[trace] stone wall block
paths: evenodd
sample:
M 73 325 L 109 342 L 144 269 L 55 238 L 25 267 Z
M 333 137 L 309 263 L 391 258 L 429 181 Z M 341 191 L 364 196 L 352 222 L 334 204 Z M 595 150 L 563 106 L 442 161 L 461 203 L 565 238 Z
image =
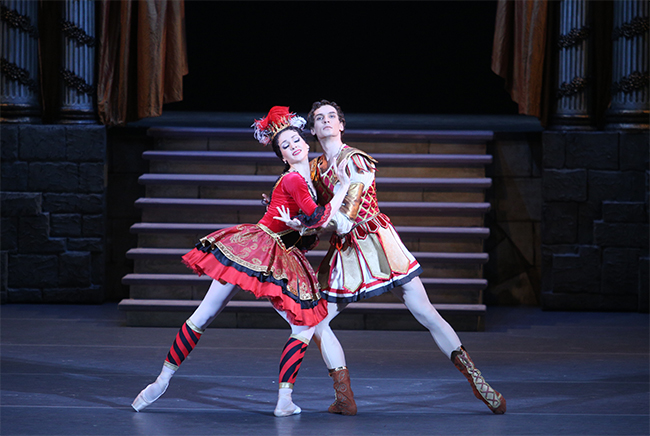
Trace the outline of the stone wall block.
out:
M 613 312 L 619 311 L 621 312 L 625 311 L 629 312 L 638 310 L 638 295 L 625 294 L 623 295 L 615 295 L 607 294 L 602 296 L 602 303 L 598 310 Z
M 18 248 L 20 253 L 61 253 L 66 250 L 65 239 L 50 238 L 49 214 L 45 213 L 34 217 L 21 217 L 19 221 L 18 234 Z
M 28 193 L 6 192 L 0 192 L 0 203 L 3 217 L 12 216 L 34 216 L 42 213 L 42 209 L 43 199 L 41 193 Z
M 600 216 L 600 207 L 591 203 L 580 203 L 578 206 L 578 243 L 584 245 L 592 245 L 594 240 L 593 233 L 593 227 L 594 219 Z
M 543 171 L 543 176 L 542 193 L 544 201 L 571 201 L 582 202 L 587 200 L 587 171 L 583 169 L 569 170 L 556 170 L 551 169 Z
M 63 288 L 49 288 L 43 289 L 43 303 L 68 303 L 91 304 L 97 304 L 103 302 L 103 294 L 101 286 L 91 286 L 87 287 Z
M 1 251 L 0 254 L 0 304 L 5 304 L 8 300 L 8 253 L 5 251 Z
M 79 169 L 77 164 L 66 162 L 32 162 L 29 166 L 29 189 L 33 191 L 58 192 L 77 192 L 79 189 Z
M 59 280 L 58 285 L 65 287 L 74 287 L 79 286 L 81 287 L 90 286 L 91 282 L 91 258 L 90 253 L 84 252 L 74 252 L 70 251 L 60 255 L 59 258 Z
M 542 305 L 545 310 L 576 311 L 597 311 L 603 309 L 603 296 L 590 293 L 578 293 L 576 294 L 542 294 Z
M 639 273 L 638 262 L 640 252 L 638 249 L 618 248 L 606 248 L 603 251 L 602 293 L 606 294 L 638 294 Z
M 650 312 L 650 258 L 646 257 L 640 257 L 639 262 L 639 311 L 646 313 Z M 647 256 L 647 250 L 646 253 Z
M 104 191 L 105 185 L 105 164 L 101 163 L 81 163 L 79 166 L 79 188 L 81 192 L 89 192 L 100 193 Z
M 35 161 L 61 161 L 66 159 L 66 151 L 64 130 L 64 126 L 60 125 L 24 125 L 20 127 L 20 134 L 19 156 L 20 160 Z
M 105 233 L 105 221 L 103 215 L 84 215 L 82 218 L 82 233 L 84 237 L 102 237 Z
M 47 193 L 43 195 L 43 207 L 48 211 L 54 213 L 73 213 L 96 214 L 102 213 L 104 206 L 104 200 L 102 195 L 98 194 L 84 194 L 62 193 Z
M 58 282 L 58 255 L 53 255 L 20 254 L 16 255 L 9 255 L 8 264 L 8 284 L 9 288 L 41 288 L 51 286 Z
M 81 236 L 82 232 L 82 218 L 80 214 L 51 214 L 50 219 L 50 234 L 53 236 Z
M 543 206 L 542 235 L 542 244 L 571 244 L 577 241 L 578 218 L 577 214 L 578 208 L 576 203 L 547 203 Z
M 543 244 L 541 247 L 541 290 L 542 294 L 547 293 L 553 293 L 553 259 L 556 254 L 571 255 L 577 255 L 578 251 L 578 246 L 574 245 L 547 245 Z
M 553 258 L 553 268 L 552 272 L 553 290 L 554 293 L 600 293 L 601 287 L 601 251 L 599 247 L 591 246 L 580 246 L 577 255 L 565 254 L 555 254 Z
M 590 170 L 588 173 L 588 201 L 597 204 L 599 207 L 603 201 L 620 201 L 643 202 L 645 198 L 645 194 L 640 187 L 644 186 L 645 182 L 643 173 L 638 171 L 624 171 L 620 172 L 614 171 L 604 171 Z
M 67 126 L 65 129 L 65 135 L 60 136 L 65 139 L 65 143 L 67 150 L 67 157 L 70 161 L 79 162 L 104 162 L 106 159 L 106 127 L 99 125 L 84 125 L 82 126 Z
M 1 234 L 0 238 L 1 249 L 3 252 L 7 251 L 16 252 L 18 249 L 18 227 L 19 217 L 3 217 L 1 223 Z
M 648 225 L 644 223 L 606 223 L 602 221 L 594 221 L 594 243 L 603 247 L 619 247 L 642 248 L 647 248 L 649 244 L 648 238 L 650 237 Z
M 640 202 L 614 202 L 606 201 L 602 203 L 602 217 L 604 222 L 611 223 L 635 223 L 648 222 L 648 217 L 644 203 Z
M 1 186 L 3 191 L 28 191 L 28 164 L 25 162 L 17 162 L 3 162 L 1 166 Z
M 3 124 L 0 133 L 0 149 L 2 162 L 12 162 L 17 160 L 18 156 L 19 126 Z
M 619 168 L 619 158 L 618 133 L 590 132 L 582 132 L 580 133 L 568 133 L 566 145 L 566 159 L 565 164 L 567 168 L 585 168 L 590 169 L 615 170 Z
M 42 291 L 41 289 L 27 288 L 19 288 L 15 289 L 9 288 L 8 291 L 8 302 L 20 304 L 21 303 L 43 303 Z
M 102 252 L 103 252 L 104 248 L 103 240 L 100 238 L 69 238 L 67 245 L 69 250 L 74 251 Z
M 635 170 L 644 171 L 648 170 L 650 154 L 650 137 L 647 132 L 639 133 L 620 133 L 620 170 Z
M 542 160 L 544 168 L 557 168 L 555 169 L 563 168 L 565 163 L 566 135 L 565 133 L 559 132 L 545 131 L 542 136 L 543 154 Z

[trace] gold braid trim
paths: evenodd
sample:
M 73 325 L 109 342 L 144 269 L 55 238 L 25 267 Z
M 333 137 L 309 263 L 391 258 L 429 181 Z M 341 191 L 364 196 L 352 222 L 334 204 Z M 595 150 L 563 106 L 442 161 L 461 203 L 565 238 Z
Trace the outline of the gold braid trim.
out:
M 310 340 L 305 338 L 304 337 L 297 334 L 291 334 L 290 337 L 300 341 L 309 346 Z
M 337 165 L 340 165 L 340 163 L 356 154 L 358 154 L 362 156 L 374 164 L 379 162 L 367 153 L 359 149 L 352 147 L 347 147 L 342 149 L 338 157 L 337 161 Z

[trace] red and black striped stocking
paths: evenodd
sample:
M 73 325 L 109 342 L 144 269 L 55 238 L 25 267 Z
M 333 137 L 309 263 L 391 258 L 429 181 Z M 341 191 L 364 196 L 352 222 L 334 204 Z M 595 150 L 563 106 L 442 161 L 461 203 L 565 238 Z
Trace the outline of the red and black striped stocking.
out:
M 196 345 L 204 331 L 197 327 L 188 319 L 180 329 L 169 351 L 165 361 L 165 365 L 174 370 L 177 370 L 180 365 L 185 359 Z
M 303 359 L 304 355 L 309 343 L 309 341 L 298 335 L 292 335 L 284 346 L 281 357 L 279 368 L 279 388 L 292 388 L 295 381 Z

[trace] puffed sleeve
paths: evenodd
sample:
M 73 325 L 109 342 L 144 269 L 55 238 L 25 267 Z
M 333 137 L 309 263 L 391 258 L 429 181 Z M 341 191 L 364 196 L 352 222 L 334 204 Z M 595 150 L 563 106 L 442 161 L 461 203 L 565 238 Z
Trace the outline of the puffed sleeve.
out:
M 299 220 L 303 226 L 310 228 L 315 228 L 320 227 L 326 223 L 331 213 L 331 206 L 328 204 L 324 206 L 320 206 L 315 203 L 309 192 L 306 181 L 299 173 L 291 173 L 286 176 L 283 184 L 285 192 L 292 197 L 298 206 L 301 212 L 297 216 L 293 217 Z

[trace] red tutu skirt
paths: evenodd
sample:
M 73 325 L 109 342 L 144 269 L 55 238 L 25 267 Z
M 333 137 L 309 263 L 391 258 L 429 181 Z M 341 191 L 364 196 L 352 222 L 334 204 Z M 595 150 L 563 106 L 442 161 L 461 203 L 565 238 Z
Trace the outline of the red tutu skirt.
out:
M 196 272 L 199 276 L 205 274 L 214 279 L 233 284 L 252 293 L 258 298 L 268 298 L 275 308 L 285 312 L 289 320 L 295 325 L 315 326 L 328 314 L 325 300 L 321 298 L 317 277 L 310 264 L 302 252 L 294 247 L 287 249 L 279 235 L 260 224 L 241 224 L 212 233 L 201 239 L 195 248 L 182 257 L 183 263 Z

